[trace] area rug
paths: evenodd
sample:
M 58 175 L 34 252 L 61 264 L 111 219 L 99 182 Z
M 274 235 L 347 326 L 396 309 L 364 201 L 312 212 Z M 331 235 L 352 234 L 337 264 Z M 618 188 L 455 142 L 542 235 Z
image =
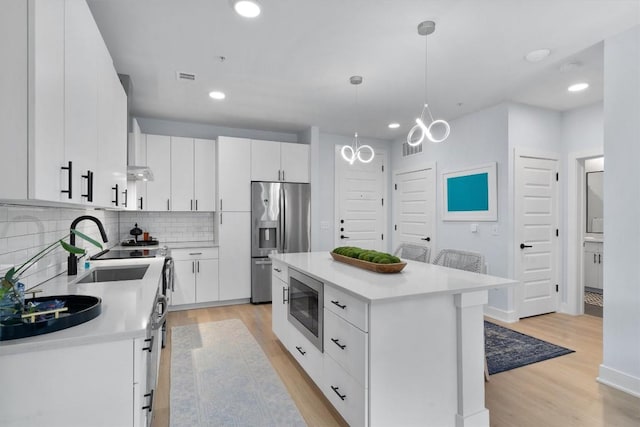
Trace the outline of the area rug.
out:
M 498 325 L 490 322 L 485 321 L 485 351 L 488 369 L 490 375 L 506 371 L 527 365 L 564 355 L 575 352 L 574 351 L 530 336 Z
M 232 426 L 236 427 L 251 426 L 307 426 L 280 379 L 257 342 L 238 318 L 216 322 L 172 327 L 170 409 L 170 425 L 175 427 L 190 426 Z
M 603 295 L 600 293 L 585 291 L 584 296 L 584 302 L 587 304 L 594 305 L 599 307 L 603 307 Z

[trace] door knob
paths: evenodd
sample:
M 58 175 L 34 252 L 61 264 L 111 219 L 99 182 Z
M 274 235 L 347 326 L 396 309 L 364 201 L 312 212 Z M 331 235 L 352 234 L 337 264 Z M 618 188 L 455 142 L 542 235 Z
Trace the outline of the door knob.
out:
M 421 238 L 421 240 L 428 241 L 429 242 L 431 240 L 430 237 L 425 237 L 427 238 Z
M 339 237 L 342 239 L 348 239 L 349 237 L 342 235 Z
M 526 245 L 523 243 L 520 244 L 520 249 L 530 248 L 533 246 L 529 245 Z

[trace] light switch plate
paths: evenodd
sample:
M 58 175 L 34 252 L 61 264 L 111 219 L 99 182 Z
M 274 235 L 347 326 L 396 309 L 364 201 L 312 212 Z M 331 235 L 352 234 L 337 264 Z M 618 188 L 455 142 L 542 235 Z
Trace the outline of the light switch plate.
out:
M 470 231 L 473 233 L 477 233 L 478 231 L 478 225 L 477 223 L 474 223 L 470 224 Z

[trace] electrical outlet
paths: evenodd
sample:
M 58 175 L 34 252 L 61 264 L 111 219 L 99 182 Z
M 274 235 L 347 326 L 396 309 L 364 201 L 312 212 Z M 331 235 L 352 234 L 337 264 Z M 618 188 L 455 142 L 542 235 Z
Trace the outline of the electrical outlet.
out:
M 499 235 L 499 228 L 497 224 L 493 224 L 495 225 L 492 225 L 492 230 L 491 228 L 492 235 L 497 236 Z

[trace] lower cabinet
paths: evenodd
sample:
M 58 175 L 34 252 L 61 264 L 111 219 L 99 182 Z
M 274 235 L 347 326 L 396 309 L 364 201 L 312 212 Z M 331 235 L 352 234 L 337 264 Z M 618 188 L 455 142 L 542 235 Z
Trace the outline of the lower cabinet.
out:
M 603 254 L 603 243 L 599 242 L 584 242 L 584 285 L 592 288 L 603 289 L 603 261 L 604 263 Z
M 195 248 L 191 249 L 173 249 L 171 253 L 174 260 L 175 270 L 174 287 L 171 300 L 172 306 L 200 303 L 213 302 L 220 300 L 218 271 L 219 265 L 217 248 Z
M 251 225 L 250 212 L 219 212 L 218 239 L 220 247 L 220 300 L 224 301 L 240 299 L 247 299 L 251 297 Z
M 274 333 L 285 347 L 286 347 L 289 341 L 288 338 L 288 330 L 289 326 L 287 317 L 289 290 L 288 284 L 277 275 L 275 270 L 273 275 L 272 273 L 272 329 Z M 280 269 L 287 267 L 275 262 L 271 265 L 273 269 Z
M 125 426 L 146 427 L 148 410 L 141 408 L 150 402 L 146 386 L 146 355 L 139 350 L 144 339 L 137 339 L 66 347 L 8 355 L 0 357 L 0 374 L 3 389 L 12 391 L 4 394 L 0 422 L 4 426 L 26 426 L 62 424 L 71 426 L 90 425 L 97 427 Z M 25 381 L 23 373 L 28 369 L 33 377 L 38 381 Z

